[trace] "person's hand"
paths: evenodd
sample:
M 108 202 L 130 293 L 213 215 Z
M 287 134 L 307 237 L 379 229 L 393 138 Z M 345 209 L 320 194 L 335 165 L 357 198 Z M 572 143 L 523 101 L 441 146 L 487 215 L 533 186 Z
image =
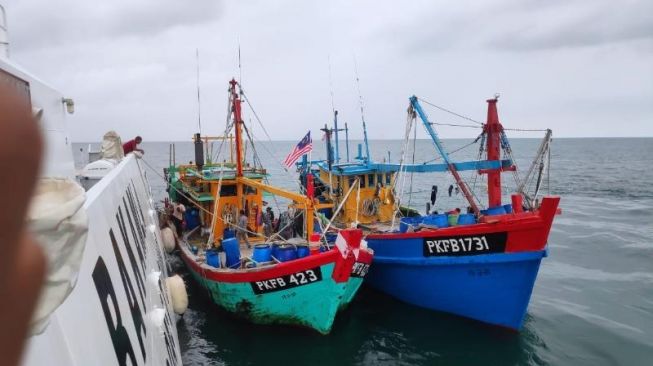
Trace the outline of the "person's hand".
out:
M 41 158 L 42 144 L 40 132 L 31 114 L 31 107 L 8 86 L 0 84 L 0 173 L 6 176 L 0 178 L 0 192 L 10 193 L 4 196 L 3 208 L 0 213 L 0 352 L 2 365 L 15 365 L 19 363 L 29 328 L 29 323 L 39 295 L 45 272 L 45 257 L 26 229 L 25 220 L 31 197 L 38 177 Z M 5 175 L 11 174 L 11 180 Z

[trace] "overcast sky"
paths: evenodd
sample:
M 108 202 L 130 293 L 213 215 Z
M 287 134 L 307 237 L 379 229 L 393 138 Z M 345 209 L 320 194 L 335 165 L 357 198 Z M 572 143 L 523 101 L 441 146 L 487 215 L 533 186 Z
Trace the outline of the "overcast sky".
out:
M 500 92 L 499 113 L 505 127 L 529 129 L 552 128 L 556 137 L 601 136 L 653 136 L 653 1 L 604 0 L 398 1 L 214 1 L 121 0 L 101 1 L 74 0 L 0 0 L 7 10 L 11 58 L 76 101 L 76 112 L 71 118 L 73 141 L 98 141 L 106 130 L 115 130 L 126 139 L 140 133 L 146 140 L 188 140 L 197 129 L 196 48 L 200 53 L 201 114 L 203 133 L 216 134 L 225 128 L 228 79 L 238 76 L 238 43 L 241 45 L 243 86 L 272 139 L 299 140 L 309 128 L 317 137 L 319 127 L 332 120 L 331 89 L 341 122 L 348 122 L 353 138 L 363 136 L 354 68 L 356 59 L 370 138 L 402 138 L 409 96 L 413 94 L 478 120 L 485 120 L 487 98 Z M 437 126 L 443 137 L 473 137 L 479 132 L 471 129 Z M 447 123 L 465 122 L 427 107 L 433 121 Z M 514 137 L 540 136 L 541 133 L 509 133 Z M 253 131 L 259 139 L 267 139 L 256 124 Z M 245 120 L 254 119 L 250 110 L 245 110 Z

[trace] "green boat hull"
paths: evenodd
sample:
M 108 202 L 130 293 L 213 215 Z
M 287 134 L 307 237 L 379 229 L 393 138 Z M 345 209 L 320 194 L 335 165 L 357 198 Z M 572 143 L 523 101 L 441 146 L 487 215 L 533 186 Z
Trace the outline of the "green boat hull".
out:
M 337 313 L 351 303 L 362 283 L 363 277 L 358 275 L 355 270 L 358 263 L 352 258 L 346 260 L 336 251 L 293 261 L 277 265 L 277 269 L 263 270 L 236 274 L 233 270 L 216 269 L 203 263 L 198 263 L 195 256 L 186 248 L 181 248 L 182 257 L 192 276 L 207 292 L 213 302 L 224 309 L 238 316 L 257 324 L 278 324 L 300 326 L 311 328 L 322 334 L 326 334 L 330 332 Z M 371 254 L 367 261 L 371 262 Z
M 316 283 L 289 290 L 260 295 L 253 294 L 249 283 L 223 283 L 202 278 L 199 274 L 191 270 L 194 279 L 208 290 L 208 294 L 213 302 L 226 310 L 257 324 L 274 324 L 297 325 L 312 328 L 323 334 L 329 334 L 341 301 L 347 289 L 347 283 L 337 284 L 331 281 Z M 330 277 L 334 265 L 326 265 L 321 267 L 322 274 Z M 330 299 L 327 301 L 316 301 L 316 299 Z

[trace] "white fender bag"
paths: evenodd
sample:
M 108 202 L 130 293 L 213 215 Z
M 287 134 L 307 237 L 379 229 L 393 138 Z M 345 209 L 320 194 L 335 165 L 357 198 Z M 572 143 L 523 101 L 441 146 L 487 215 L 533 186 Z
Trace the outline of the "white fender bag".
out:
M 71 292 L 75 286 L 82 259 L 85 246 L 88 228 L 87 216 L 83 206 L 85 199 L 85 191 L 78 183 L 70 179 L 58 178 L 41 178 L 37 185 L 28 214 L 28 226 L 34 237 L 43 250 L 46 257 L 47 265 L 46 277 L 41 293 L 40 298 L 31 323 L 31 334 L 37 334 L 43 332 L 47 325 L 49 315 L 62 303 Z

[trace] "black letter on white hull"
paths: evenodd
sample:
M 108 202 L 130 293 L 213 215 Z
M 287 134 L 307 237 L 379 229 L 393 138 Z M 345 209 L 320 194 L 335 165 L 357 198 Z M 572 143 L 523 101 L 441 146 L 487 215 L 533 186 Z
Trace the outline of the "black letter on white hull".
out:
M 122 281 L 129 305 L 135 329 L 139 342 L 142 353 L 143 359 L 146 360 L 146 354 L 143 339 L 143 335 L 146 335 L 146 329 L 144 325 L 143 316 L 141 312 L 138 300 L 125 265 L 112 229 L 109 232 L 114 252 L 117 262 Z M 134 273 L 138 273 L 137 268 L 134 268 Z
M 145 300 L 144 293 L 145 291 L 143 275 L 141 273 L 134 254 L 132 248 L 126 229 L 123 215 L 121 206 L 118 209 L 118 213 L 116 216 L 125 247 L 128 255 L 131 266 L 134 272 L 137 283 L 137 287 L 139 291 L 144 308 L 146 308 L 145 304 Z
M 127 356 L 129 356 L 131 365 L 137 365 L 136 359 L 132 345 L 126 330 L 123 325 L 121 316 L 116 296 L 107 267 L 102 257 L 98 257 L 92 276 L 100 301 L 110 336 L 119 365 L 127 365 Z M 109 299 L 111 300 L 117 319 L 114 321 L 108 303 Z M 116 327 L 114 329 L 114 322 Z

